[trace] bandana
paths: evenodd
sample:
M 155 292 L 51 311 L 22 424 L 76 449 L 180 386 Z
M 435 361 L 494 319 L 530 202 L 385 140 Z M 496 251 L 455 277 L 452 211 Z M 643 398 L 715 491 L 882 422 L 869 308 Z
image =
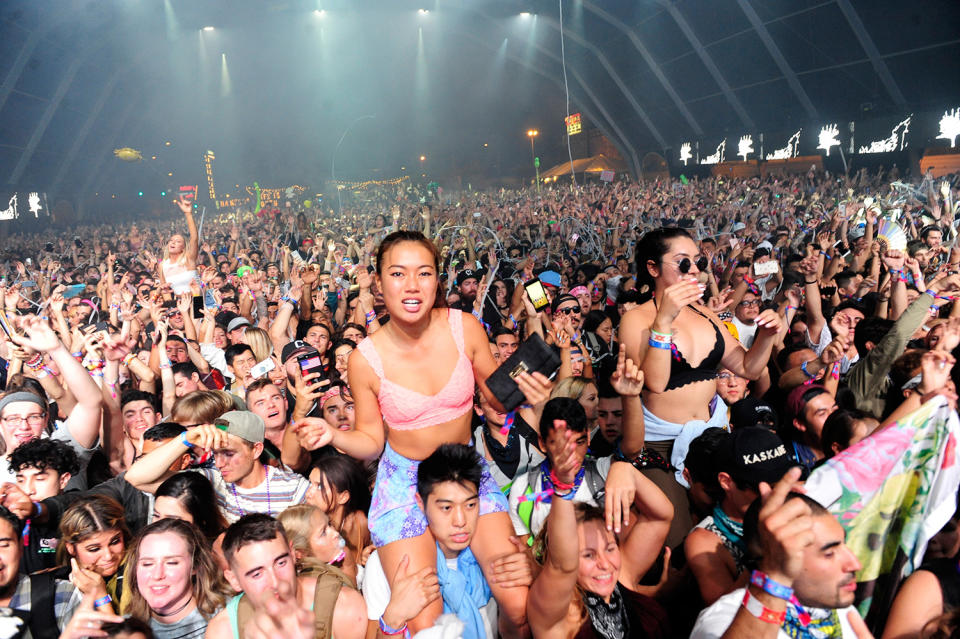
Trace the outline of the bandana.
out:
M 620 590 L 618 584 L 612 593 L 609 604 L 600 597 L 590 592 L 585 593 L 584 601 L 587 608 L 592 627 L 596 635 L 604 639 L 625 639 L 630 636 L 629 631 L 629 623 L 626 610 Z
M 828 609 L 805 608 L 798 610 L 796 603 L 788 602 L 785 620 L 781 627 L 782 631 L 793 639 L 842 639 L 843 635 L 842 627 L 837 609 Z
M 588 294 L 588 289 L 584 286 L 580 285 L 575 287 L 569 291 L 570 295 L 577 297 Z
M 325 407 L 326 403 L 335 397 L 342 395 L 341 394 L 341 386 L 335 386 L 327 391 L 321 396 L 320 401 L 321 410 Z

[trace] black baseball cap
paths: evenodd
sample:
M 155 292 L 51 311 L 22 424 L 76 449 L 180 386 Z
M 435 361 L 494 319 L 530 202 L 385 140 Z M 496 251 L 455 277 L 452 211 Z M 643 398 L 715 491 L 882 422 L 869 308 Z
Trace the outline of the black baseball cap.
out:
M 717 467 L 718 471 L 727 472 L 737 483 L 757 487 L 762 481 L 772 485 L 779 481 L 794 464 L 782 439 L 775 433 L 765 427 L 749 426 L 735 431 L 718 452 L 720 462 Z
M 312 346 L 306 343 L 302 340 L 296 340 L 286 344 L 281 351 L 281 363 L 285 363 L 293 356 L 304 354 L 318 354 L 318 351 Z
M 747 427 L 760 426 L 776 431 L 779 421 L 777 414 L 773 407 L 763 399 L 751 397 L 746 397 L 732 404 L 730 408 L 730 422 L 732 429 L 737 430 Z

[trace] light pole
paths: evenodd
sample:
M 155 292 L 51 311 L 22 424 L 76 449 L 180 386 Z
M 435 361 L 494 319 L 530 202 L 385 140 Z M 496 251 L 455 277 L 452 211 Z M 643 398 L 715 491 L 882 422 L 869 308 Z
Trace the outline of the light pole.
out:
M 338 203 L 338 217 L 341 213 L 342 209 L 342 205 L 339 185 L 336 184 L 335 169 L 335 165 L 336 155 L 344 139 L 352 127 L 359 122 L 366 119 L 374 119 L 375 115 L 367 115 L 363 116 L 360 116 L 350 123 L 341 136 L 335 148 L 332 159 L 331 172 L 331 177 L 336 189 L 337 187 Z
M 531 129 L 527 131 L 527 136 L 529 137 L 531 146 L 531 153 L 535 171 L 535 177 L 538 194 L 540 191 L 539 168 L 539 161 L 535 154 L 534 141 L 535 137 L 539 135 L 539 131 L 535 129 Z

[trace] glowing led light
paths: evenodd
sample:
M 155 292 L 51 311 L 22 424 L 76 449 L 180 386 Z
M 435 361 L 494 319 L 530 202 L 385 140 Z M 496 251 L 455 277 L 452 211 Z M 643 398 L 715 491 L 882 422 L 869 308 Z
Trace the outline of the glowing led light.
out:
M 797 157 L 799 152 L 799 141 L 802 130 L 801 128 L 789 138 L 786 146 L 775 150 L 766 156 L 766 160 L 779 160 Z
M 484 143 L 483 146 L 485 148 L 487 148 L 489 146 L 488 143 Z
M 17 207 L 17 195 L 15 192 L 8 201 L 8 206 L 6 209 L 0 210 L 0 220 L 9 220 L 14 219 L 18 216 Z
M 743 135 L 738 142 L 738 148 L 737 155 L 741 157 L 743 161 L 746 161 L 748 155 L 754 153 L 753 143 L 751 135 Z
M 701 164 L 717 164 L 723 162 L 725 156 L 726 138 L 717 146 L 715 153 L 706 157 L 701 160 Z
M 204 28 L 203 26 L 203 31 L 210 32 L 210 31 L 214 31 L 214 27 L 212 26 L 205 26 Z
M 151 158 L 152 160 L 156 160 L 157 158 L 157 156 L 156 155 L 152 155 Z
M 831 146 L 839 146 L 840 142 L 838 138 L 839 134 L 839 129 L 837 124 L 824 126 L 820 131 L 818 137 L 818 144 L 817 149 L 825 150 L 828 158 Z
M 876 153 L 901 151 L 907 147 L 906 134 L 908 133 L 912 115 L 898 123 L 892 130 L 891 134 L 882 140 L 873 141 L 868 145 L 862 146 L 858 149 L 860 153 Z
M 173 173 L 172 172 L 168 172 L 168 177 L 172 177 L 173 175 Z
M 951 147 L 956 147 L 956 137 L 960 134 L 960 108 L 956 108 L 951 111 L 946 111 L 939 122 L 940 131 L 936 139 L 947 139 L 950 143 Z
M 531 14 L 528 12 L 521 12 L 520 15 L 520 17 L 527 18 L 529 18 Z
M 429 13 L 429 10 L 421 8 L 421 9 L 417 10 L 420 15 L 425 15 Z
M 318 10 L 314 10 L 314 14 L 321 17 L 325 15 L 325 10 L 316 9 Z
M 691 144 L 688 142 L 686 142 L 681 145 L 680 150 L 680 161 L 685 165 L 687 165 L 688 160 L 692 159 Z
M 169 141 L 167 141 L 163 144 L 168 147 L 171 146 L 171 142 Z
M 420 161 L 422 162 L 426 160 L 426 156 L 425 155 L 421 155 L 419 158 Z

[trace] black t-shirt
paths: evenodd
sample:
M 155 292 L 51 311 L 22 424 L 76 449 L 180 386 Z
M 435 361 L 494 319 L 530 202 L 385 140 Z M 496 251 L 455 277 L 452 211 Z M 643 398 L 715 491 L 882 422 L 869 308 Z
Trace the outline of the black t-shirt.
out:
M 25 530 L 25 537 L 23 541 L 27 543 L 20 562 L 20 571 L 22 575 L 57 567 L 56 552 L 60 537 L 57 524 L 52 525 L 48 522 L 40 523 L 30 522 L 29 530 Z

